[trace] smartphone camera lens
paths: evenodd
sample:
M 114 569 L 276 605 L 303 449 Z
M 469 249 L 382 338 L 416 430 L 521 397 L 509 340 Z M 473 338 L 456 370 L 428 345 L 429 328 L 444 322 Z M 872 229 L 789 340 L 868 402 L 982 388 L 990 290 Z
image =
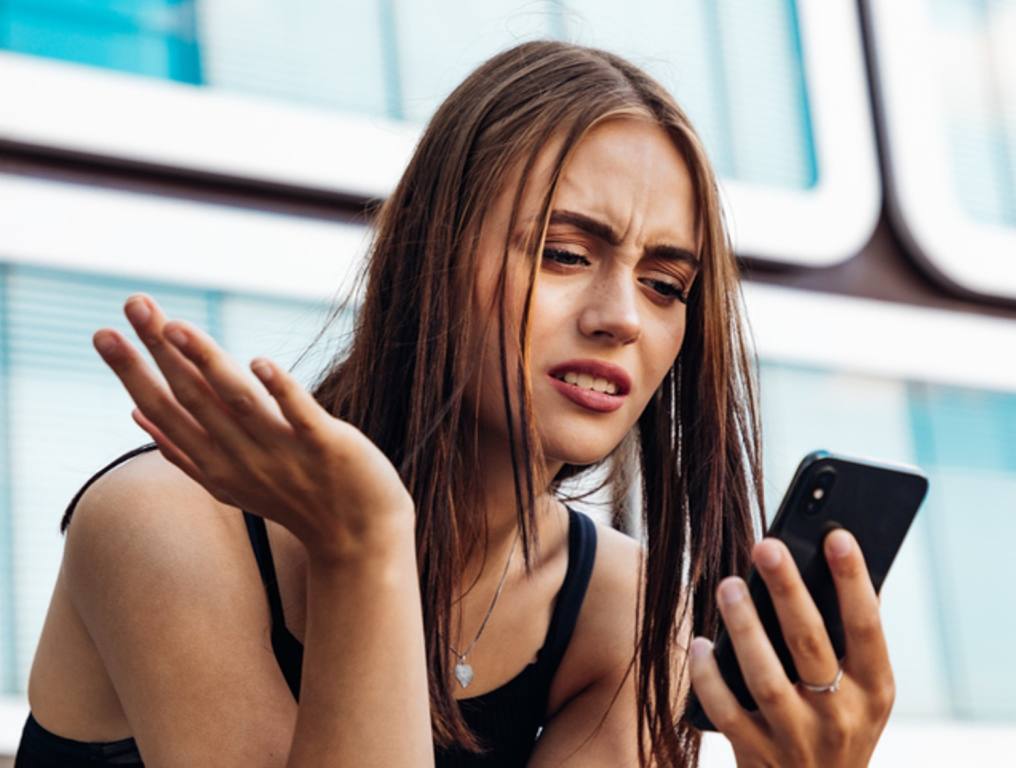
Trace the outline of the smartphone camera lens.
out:
M 809 515 L 816 515 L 825 503 L 836 480 L 836 471 L 831 467 L 823 467 L 815 476 L 805 497 L 805 512 Z

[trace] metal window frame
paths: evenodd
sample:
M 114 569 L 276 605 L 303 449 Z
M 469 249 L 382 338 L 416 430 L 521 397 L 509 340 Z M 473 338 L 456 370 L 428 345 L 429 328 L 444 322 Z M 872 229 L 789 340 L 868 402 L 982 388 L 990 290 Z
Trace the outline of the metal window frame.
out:
M 976 220 L 963 209 L 951 180 L 950 153 L 945 132 L 945 111 L 941 95 L 936 90 L 931 42 L 931 20 L 920 0 L 866 0 L 877 63 L 888 171 L 886 180 L 890 213 L 895 226 L 913 254 L 930 275 L 946 287 L 961 294 L 990 299 L 1016 299 L 1016 273 L 1011 257 L 1016 251 L 1016 229 Z

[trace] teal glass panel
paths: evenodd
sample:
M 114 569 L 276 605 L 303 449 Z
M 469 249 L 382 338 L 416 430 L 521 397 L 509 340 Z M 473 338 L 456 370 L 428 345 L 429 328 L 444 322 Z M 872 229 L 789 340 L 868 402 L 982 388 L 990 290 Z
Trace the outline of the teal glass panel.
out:
M 818 448 L 871 458 L 917 464 L 930 478 L 930 490 L 882 589 L 881 612 L 897 685 L 895 716 L 949 718 L 1010 722 L 1016 719 L 1016 701 L 1011 694 L 1016 678 L 1008 661 L 1016 620 L 1011 594 L 1011 542 L 1016 539 L 1016 458 L 1012 437 L 1016 432 L 1016 394 L 872 378 L 820 369 L 768 364 L 761 367 L 767 504 L 772 515 L 800 458 Z
M 931 491 L 893 566 L 882 593 L 882 615 L 897 682 L 896 716 L 1012 720 L 1016 715 L 1010 692 L 1016 683 L 1007 660 L 1016 612 L 1003 610 L 1009 575 L 1009 545 L 1016 536 L 1016 460 L 1010 442 L 1016 428 L 1016 395 L 904 382 L 813 368 L 765 363 L 761 370 L 767 506 L 772 514 L 800 458 L 816 448 L 920 465 L 931 477 Z M 0 274 L 0 422 L 3 428 L 0 506 L 0 688 L 7 692 L 23 692 L 62 553 L 58 524 L 66 503 L 89 475 L 116 455 L 149 439 L 130 420 L 131 399 L 91 347 L 91 335 L 98 327 L 113 326 L 134 338 L 120 310 L 125 296 L 140 289 L 152 294 L 171 316 L 187 319 L 211 333 L 244 369 L 254 355 L 268 355 L 289 369 L 314 338 L 330 308 L 324 304 L 178 287 L 158 283 L 7 265 Z M 348 340 L 350 318 L 340 315 L 293 373 L 307 386 Z
M 1016 538 L 1016 454 L 1012 445 L 1016 427 L 1016 394 L 984 392 L 948 387 L 914 384 L 910 388 L 911 414 L 919 461 L 928 472 L 934 493 L 929 495 L 927 513 L 930 559 L 936 566 L 928 572 L 940 604 L 940 634 L 947 652 L 943 656 L 955 716 L 974 719 L 1016 721 L 1016 698 L 1011 694 L 1016 683 L 1016 669 L 1008 661 L 1016 628 L 1016 604 L 1012 596 L 1012 543 Z
M 208 87 L 355 113 L 425 123 L 436 107 L 468 73 L 489 56 L 527 39 L 556 38 L 607 48 L 642 65 L 678 97 L 701 135 L 721 176 L 760 184 L 803 189 L 815 185 L 818 175 L 795 0 L 674 0 L 633 0 L 622 5 L 608 0 L 438 0 L 426 3 L 400 3 L 384 0 L 340 4 L 309 0 L 278 3 L 241 0 L 119 0 L 0 0 L 0 47 L 182 81 L 199 82 Z
M 13 51 L 139 74 L 191 83 L 200 82 L 201 74 L 192 0 L 8 0 L 0 3 L 0 46 Z
M 374 115 L 396 115 L 391 90 L 397 91 L 397 82 L 392 75 L 394 46 L 385 0 L 364 0 L 342 3 L 319 0 L 287 0 L 283 2 L 251 2 L 247 0 L 202 0 L 195 5 L 205 82 L 208 87 L 331 109 Z
M 640 0 L 620 4 L 609 0 L 568 0 L 564 3 L 563 24 L 566 38 L 606 48 L 630 58 L 657 78 L 678 98 L 704 140 L 717 171 L 725 177 L 762 184 L 806 188 L 816 183 L 817 171 L 795 3 L 787 0 L 759 0 L 749 3 L 726 0 L 679 0 L 669 3 Z
M 906 386 L 901 382 L 796 366 L 765 364 L 762 369 L 762 404 L 767 508 L 772 518 L 800 460 L 813 450 L 821 449 L 878 460 L 917 463 Z M 897 684 L 895 715 L 945 717 L 951 715 L 949 682 L 943 671 L 945 649 L 942 644 L 939 609 L 929 576 L 934 566 L 928 551 L 927 509 L 922 509 L 911 527 L 881 591 L 882 619 Z
M 518 0 L 488 0 L 482 3 L 469 0 L 438 0 L 426 3 L 402 3 L 395 6 L 395 38 L 398 42 L 399 74 L 401 82 L 405 118 L 417 122 L 424 122 L 437 106 L 470 71 L 496 52 L 528 39 L 553 36 L 557 12 L 552 1 L 522 2 Z
M 945 111 L 944 124 L 950 151 L 950 162 L 954 187 L 961 205 L 972 217 L 990 224 L 1016 226 L 1016 59 L 1013 42 L 1016 31 L 1016 3 L 1011 0 L 925 0 L 932 22 L 933 37 L 928 46 L 936 52 L 937 76 Z
M 9 371 L 8 354 L 7 291 L 9 266 L 0 263 L 0 694 L 14 690 L 17 673 L 17 660 L 14 652 L 16 640 L 16 617 L 14 587 L 14 525 L 11 492 L 10 452 L 11 448 L 9 417 Z

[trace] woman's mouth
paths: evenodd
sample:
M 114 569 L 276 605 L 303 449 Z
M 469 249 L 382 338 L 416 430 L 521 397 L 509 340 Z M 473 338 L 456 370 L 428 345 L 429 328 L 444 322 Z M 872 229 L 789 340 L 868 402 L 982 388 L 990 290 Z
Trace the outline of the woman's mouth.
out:
M 569 371 L 558 375 L 548 375 L 552 385 L 564 396 L 573 402 L 589 410 L 599 412 L 609 412 L 619 409 L 623 404 L 626 394 L 619 394 L 617 384 L 602 378 L 593 376 L 587 373 Z

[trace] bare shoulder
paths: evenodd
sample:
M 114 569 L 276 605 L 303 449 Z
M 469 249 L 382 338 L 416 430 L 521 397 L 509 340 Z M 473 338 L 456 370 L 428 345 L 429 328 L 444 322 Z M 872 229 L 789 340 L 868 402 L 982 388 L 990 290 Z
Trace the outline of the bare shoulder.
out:
M 548 709 L 548 721 L 528 764 L 532 768 L 636 765 L 638 752 L 637 697 L 633 663 L 636 651 L 639 582 L 642 577 L 643 546 L 631 537 L 597 522 L 598 541 L 594 568 L 573 636 L 558 676 L 570 686 L 567 694 L 558 699 L 553 698 L 555 680 Z M 671 676 L 680 672 L 681 661 L 677 658 Z M 678 692 L 679 701 L 684 699 L 684 690 Z
M 601 522 L 596 522 L 597 538 L 596 557 L 590 587 L 596 586 L 612 592 L 620 591 L 626 593 L 630 591 L 633 599 L 637 588 L 640 571 L 640 560 L 644 550 L 641 544 L 632 537 Z
M 109 589 L 116 588 L 165 598 L 169 592 L 231 593 L 257 585 L 245 564 L 251 557 L 245 536 L 238 535 L 243 526 L 239 510 L 222 504 L 155 450 L 139 455 L 101 475 L 79 498 L 66 533 L 63 568 L 72 602 L 86 622 L 108 604 Z
M 634 649 L 635 625 L 642 547 L 635 539 L 605 524 L 596 522 L 597 540 L 596 555 L 587 593 L 576 629 L 576 636 L 580 638 L 579 642 L 592 662 L 599 665 L 616 663 L 621 656 L 630 657 Z
M 598 545 L 596 560 L 587 598 L 590 603 L 586 619 L 589 633 L 604 653 L 596 660 L 603 664 L 601 672 L 609 669 L 623 659 L 627 662 L 634 652 L 638 628 L 636 623 L 639 583 L 645 576 L 643 559 L 645 552 L 643 545 L 631 537 L 604 524 L 597 523 Z M 677 613 L 685 619 L 678 631 L 678 646 L 686 648 L 690 640 L 690 611 L 685 613 L 680 598 L 688 596 L 685 588 L 676 578 L 673 587 L 675 597 L 679 599 Z M 674 660 L 679 667 L 681 662 L 680 654 Z
M 239 510 L 220 503 L 157 452 L 139 455 L 98 478 L 81 496 L 68 528 L 62 568 L 70 599 L 97 650 L 147 764 L 199 764 L 214 749 L 224 765 L 282 765 L 295 724 L 296 706 L 273 655 L 270 642 L 270 616 Z
M 611 766 L 632 764 L 635 745 L 636 713 L 634 675 L 628 670 L 635 654 L 637 606 L 642 547 L 639 542 L 607 525 L 596 523 L 597 543 L 594 566 L 573 635 L 552 686 L 547 715 L 548 720 L 528 766 Z
M 177 526 L 177 518 L 183 518 L 182 522 L 213 528 L 225 525 L 229 508 L 216 500 L 203 488 L 153 449 L 114 467 L 96 479 L 84 492 L 75 507 L 67 532 L 68 547 L 95 543 L 93 539 L 106 539 L 111 532 L 110 525 L 136 534 L 152 526 L 152 515 L 157 516 L 161 525 L 153 526 L 156 530 Z M 165 519 L 169 509 L 173 519 Z
M 551 690 L 549 713 L 551 715 L 590 686 L 607 676 L 616 678 L 619 669 L 622 676 L 634 652 L 637 600 L 641 545 L 631 537 L 604 524 L 596 522 L 597 541 L 594 565 L 572 637 Z

